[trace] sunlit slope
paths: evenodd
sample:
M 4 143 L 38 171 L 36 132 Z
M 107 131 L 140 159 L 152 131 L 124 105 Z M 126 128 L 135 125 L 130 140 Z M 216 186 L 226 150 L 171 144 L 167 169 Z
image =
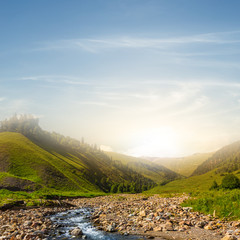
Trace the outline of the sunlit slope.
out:
M 197 167 L 213 155 L 215 153 L 211 152 L 213 153 L 198 153 L 190 156 L 179 158 L 149 158 L 152 162 L 162 165 L 175 172 L 187 177 L 191 175 Z
M 31 140 L 20 133 L 10 132 L 4 132 L 0 133 L 0 188 L 5 188 L 13 190 L 34 190 L 43 187 L 51 188 L 63 191 L 94 192 L 109 192 L 113 185 L 118 188 L 119 185 L 124 186 L 126 191 L 135 191 L 140 192 L 143 188 L 148 189 L 155 185 L 154 181 L 148 178 L 120 163 L 112 160 L 105 154 L 101 151 L 86 144 L 79 145 L 75 147 L 71 142 L 76 140 L 64 137 L 62 138 L 72 144 L 60 144 L 54 140 L 51 134 L 41 130 L 37 135 L 32 135 Z
M 215 180 L 219 185 L 220 185 L 224 176 L 230 172 L 234 174 L 240 178 L 240 142 L 236 142 L 224 147 L 216 152 L 209 158 L 200 165 L 194 172 L 191 177 L 184 179 L 173 181 L 163 186 L 158 186 L 148 191 L 154 193 L 164 193 L 185 192 L 208 191 L 212 185 Z
M 240 141 L 234 143 L 224 147 L 216 152 L 213 156 L 208 159 L 201 164 L 193 173 L 193 175 L 198 175 L 206 173 L 212 170 L 216 170 L 216 173 L 221 173 L 232 172 L 240 169 Z
M 99 189 L 84 178 L 82 173 L 85 168 L 84 164 L 74 164 L 74 161 L 63 156 L 55 156 L 34 144 L 20 133 L 2 132 L 4 133 L 0 133 L 0 172 L 5 172 L 11 175 L 11 177 L 15 176 L 19 178 L 25 179 L 38 184 L 38 185 L 50 187 L 61 190 L 97 191 L 99 191 Z M 2 177 L 0 182 L 4 182 L 6 178 Z
M 159 184 L 177 179 L 182 177 L 178 174 L 171 170 L 170 170 L 163 166 L 156 164 L 144 159 L 138 158 L 133 157 L 117 153 L 111 152 L 106 152 L 107 155 L 111 157 L 113 161 L 118 161 L 130 168 L 146 177 L 151 179 L 157 183 Z
M 212 185 L 214 180 L 215 181 L 220 185 L 225 174 L 215 173 L 215 170 L 214 170 L 207 173 L 200 175 L 194 176 L 187 178 L 173 181 L 163 186 L 158 186 L 148 191 L 150 193 L 180 193 L 201 192 L 208 191 Z M 240 175 L 239 171 L 234 171 L 236 172 L 232 172 L 237 176 L 240 177 Z

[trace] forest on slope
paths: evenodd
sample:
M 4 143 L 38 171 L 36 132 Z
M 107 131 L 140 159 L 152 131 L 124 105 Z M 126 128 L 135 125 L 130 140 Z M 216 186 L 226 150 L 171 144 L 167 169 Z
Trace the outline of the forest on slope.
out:
M 224 173 L 228 173 L 236 171 L 240 169 L 240 141 L 236 141 L 238 142 L 233 143 L 222 148 L 213 154 L 213 156 L 208 159 L 201 164 L 197 168 L 193 173 L 192 175 L 194 176 L 203 174 L 213 170 L 217 173 L 223 174 Z
M 92 146 L 84 142 L 84 140 L 80 141 L 54 132 L 50 133 L 41 129 L 39 125 L 39 120 L 31 116 L 24 115 L 14 116 L 1 122 L 0 133 L 0 160 L 1 164 L 0 173 L 0 187 L 14 190 L 33 190 L 45 187 L 65 191 L 96 192 L 102 191 L 105 192 L 141 192 L 155 186 L 156 182 L 140 173 L 134 166 L 129 166 L 120 161 L 113 159 L 102 151 L 95 145 Z M 160 171 L 163 176 L 162 181 L 168 181 L 179 177 L 177 174 L 168 179 L 168 175 L 163 175 L 163 169 L 159 170 L 153 169 L 153 171 Z

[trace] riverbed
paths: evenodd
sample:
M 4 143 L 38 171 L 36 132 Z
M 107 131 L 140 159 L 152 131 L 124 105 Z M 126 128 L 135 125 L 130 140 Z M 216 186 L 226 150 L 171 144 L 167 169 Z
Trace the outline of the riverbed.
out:
M 123 240 L 146 239 L 138 236 L 126 235 L 128 234 L 122 235 L 115 233 L 110 233 L 99 230 L 95 227 L 93 225 L 91 221 L 91 215 L 94 211 L 90 208 L 82 208 L 80 209 L 76 209 L 58 213 L 50 217 L 51 220 L 55 226 L 54 231 L 50 234 L 49 239 L 63 240 L 72 239 L 78 239 L 71 235 L 71 231 L 76 228 L 80 228 L 83 233 L 83 237 L 80 235 L 79 239 L 85 238 L 91 240 Z

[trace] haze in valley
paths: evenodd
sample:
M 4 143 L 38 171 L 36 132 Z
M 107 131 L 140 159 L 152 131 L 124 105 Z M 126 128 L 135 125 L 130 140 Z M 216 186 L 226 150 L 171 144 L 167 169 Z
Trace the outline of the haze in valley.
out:
M 47 130 L 56 132 L 79 139 L 84 138 L 88 143 L 96 144 L 104 150 L 119 152 L 134 156 L 180 157 L 199 152 L 209 152 L 240 139 L 240 17 L 239 12 L 240 2 L 236 0 L 227 1 L 211 0 L 194 1 L 188 0 L 165 1 L 161 0 L 118 0 L 70 1 L 44 0 L 38 1 L 0 1 L 0 24 L 1 28 L 0 49 L 0 121 L 15 114 L 32 114 L 40 119 L 40 125 Z

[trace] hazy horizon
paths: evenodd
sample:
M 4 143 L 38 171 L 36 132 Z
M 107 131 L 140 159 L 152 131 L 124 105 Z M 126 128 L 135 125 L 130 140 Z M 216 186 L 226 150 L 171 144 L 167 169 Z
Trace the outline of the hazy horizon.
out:
M 234 0 L 229 2 L 216 0 L 209 1 L 181 0 L 170 1 L 158 0 L 133 0 L 55 1 L 41 1 L 14 0 L 0 2 L 0 23 L 1 27 L 0 52 L 0 120 L 10 117 L 14 114 L 33 114 L 40 118 L 40 125 L 43 129 L 56 132 L 79 139 L 83 137 L 88 143 L 96 144 L 106 150 L 110 150 L 134 156 L 179 157 L 204 152 L 211 152 L 240 139 L 240 18 L 239 13 L 240 1 Z

